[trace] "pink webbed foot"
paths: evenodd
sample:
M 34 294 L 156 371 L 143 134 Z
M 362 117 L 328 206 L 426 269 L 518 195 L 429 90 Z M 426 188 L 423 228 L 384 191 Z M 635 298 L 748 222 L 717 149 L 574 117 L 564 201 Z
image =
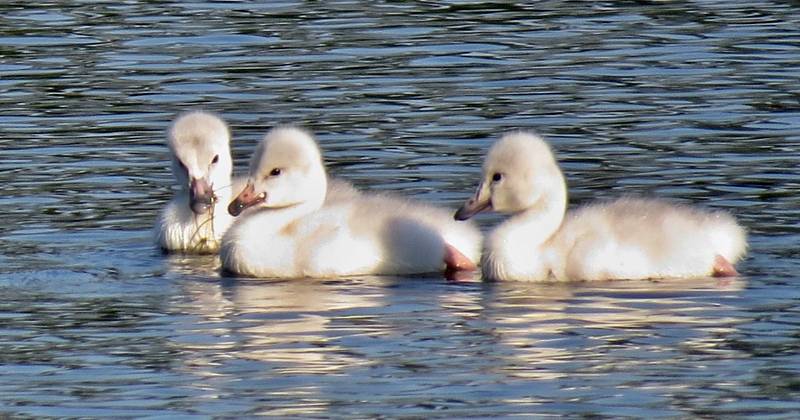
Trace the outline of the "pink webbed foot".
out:
M 457 249 L 449 244 L 445 244 L 445 250 L 444 261 L 446 266 L 445 273 L 445 277 L 449 280 L 461 281 L 470 279 L 477 269 L 477 265 Z
M 712 270 L 712 276 L 717 277 L 733 277 L 738 275 L 738 273 L 734 266 L 730 263 L 727 259 L 720 255 L 715 256 L 714 264 Z

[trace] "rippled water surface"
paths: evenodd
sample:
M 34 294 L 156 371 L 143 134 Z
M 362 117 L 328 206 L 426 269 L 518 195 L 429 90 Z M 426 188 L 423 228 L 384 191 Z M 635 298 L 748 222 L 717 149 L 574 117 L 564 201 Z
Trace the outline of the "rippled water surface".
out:
M 234 417 L 264 415 L 312 417 L 446 417 L 528 415 L 668 417 L 748 415 L 792 418 L 800 414 L 800 319 L 798 157 L 800 142 L 800 9 L 794 1 L 538 2 L 516 4 L 475 2 L 70 2 L 4 2 L 0 7 L 0 201 L 5 214 L 0 233 L 0 414 L 28 417 Z M 220 278 L 215 257 L 166 257 L 153 248 L 151 229 L 156 214 L 173 192 L 163 131 L 178 112 L 198 108 L 219 112 L 231 124 L 239 173 L 261 135 L 276 123 L 298 123 L 316 132 L 331 172 L 365 189 L 390 190 L 453 208 L 467 198 L 476 184 L 482 154 L 497 135 L 512 128 L 535 129 L 551 139 L 567 174 L 574 204 L 621 194 L 645 194 L 732 211 L 750 231 L 750 251 L 738 279 L 557 285 L 514 283 L 450 283 L 438 277 L 268 281 Z M 485 230 L 500 219 L 490 215 L 478 219 Z

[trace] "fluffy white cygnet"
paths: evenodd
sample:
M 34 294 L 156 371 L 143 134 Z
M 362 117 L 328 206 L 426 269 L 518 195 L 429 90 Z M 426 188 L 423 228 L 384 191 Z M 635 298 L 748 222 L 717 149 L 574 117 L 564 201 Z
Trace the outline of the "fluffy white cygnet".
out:
M 487 236 L 481 264 L 484 278 L 500 280 L 549 281 L 567 281 L 668 278 L 737 275 L 733 265 L 746 253 L 746 231 L 726 212 L 705 210 L 653 200 L 625 198 L 595 204 L 567 213 L 567 189 L 563 175 L 548 144 L 538 136 L 523 131 L 505 135 L 491 147 L 483 165 L 482 180 L 475 194 L 456 214 L 456 219 L 463 220 L 485 209 L 513 215 Z
M 229 147 L 230 135 L 228 127 L 222 119 L 210 113 L 196 111 L 180 115 L 168 129 L 168 144 L 171 156 L 172 170 L 180 189 L 161 213 L 155 227 L 157 244 L 166 252 L 214 253 L 218 250 L 220 240 L 234 219 L 226 210 L 234 192 L 239 192 L 245 180 L 232 180 L 232 161 Z
M 474 224 L 454 221 L 449 211 L 386 194 L 358 193 L 344 189 L 326 201 L 329 183 L 318 146 L 309 133 L 293 127 L 279 127 L 269 132 L 258 146 L 251 161 L 248 183 L 228 209 L 235 216 L 246 208 L 250 208 L 223 238 L 220 254 L 224 270 L 244 276 L 289 278 L 304 277 L 332 277 L 369 274 L 406 274 L 439 272 L 446 268 L 453 270 L 474 269 L 481 252 L 481 234 Z

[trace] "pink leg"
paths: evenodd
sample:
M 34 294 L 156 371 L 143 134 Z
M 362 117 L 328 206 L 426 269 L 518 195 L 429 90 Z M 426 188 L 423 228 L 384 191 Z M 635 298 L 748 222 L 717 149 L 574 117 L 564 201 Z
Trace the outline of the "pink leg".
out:
M 717 277 L 733 277 L 738 275 L 738 273 L 734 266 L 730 263 L 727 259 L 720 255 L 716 255 L 715 258 L 713 267 L 712 276 Z
M 476 264 L 473 262 L 456 248 L 449 244 L 445 244 L 445 250 L 444 261 L 446 265 L 445 276 L 448 280 L 467 280 L 477 268 Z

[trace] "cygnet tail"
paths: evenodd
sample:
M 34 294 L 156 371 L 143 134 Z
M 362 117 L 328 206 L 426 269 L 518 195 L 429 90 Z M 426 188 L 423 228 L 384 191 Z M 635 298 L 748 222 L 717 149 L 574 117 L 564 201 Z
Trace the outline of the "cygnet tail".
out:
M 740 225 L 736 221 L 733 217 L 725 213 L 717 214 L 718 222 L 710 231 L 710 240 L 716 254 L 721 256 L 732 264 L 734 264 L 745 255 L 747 248 L 747 234 L 745 229 Z

